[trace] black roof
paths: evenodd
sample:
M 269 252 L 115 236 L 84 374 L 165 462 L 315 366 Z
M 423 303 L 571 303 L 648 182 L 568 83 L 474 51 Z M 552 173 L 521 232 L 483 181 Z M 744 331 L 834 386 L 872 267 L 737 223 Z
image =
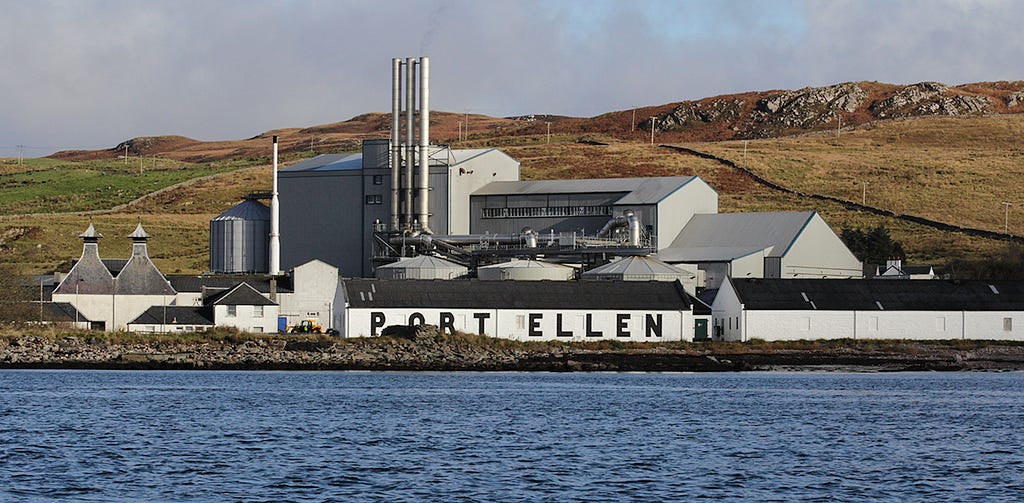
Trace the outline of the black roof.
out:
M 208 305 L 276 305 L 276 303 L 265 296 L 246 283 L 242 283 L 229 290 L 225 291 L 205 299 L 204 303 Z
M 143 324 L 154 325 L 167 324 L 209 326 L 214 326 L 213 308 L 204 306 L 200 307 L 188 306 L 152 306 L 134 320 L 129 324 Z
M 860 310 L 975 311 L 1024 310 L 1024 281 L 958 281 L 934 280 L 880 281 L 849 279 L 732 279 L 732 284 L 745 308 L 753 310 Z
M 76 309 L 71 303 L 65 302 L 42 302 L 44 318 L 49 321 L 65 321 L 75 322 L 73 321 L 87 322 L 91 321 L 79 312 Z
M 241 274 L 221 275 L 194 275 L 170 274 L 165 276 L 176 291 L 198 293 L 211 290 L 229 290 L 244 282 L 262 293 L 269 294 L 271 277 L 267 275 Z M 278 278 L 277 293 L 293 293 L 292 278 L 285 276 Z
M 675 310 L 689 310 L 692 304 L 691 299 L 679 282 L 603 281 L 599 282 L 438 280 L 345 279 L 341 282 L 350 306 L 356 308 L 438 307 L 457 308 L 568 309 Z

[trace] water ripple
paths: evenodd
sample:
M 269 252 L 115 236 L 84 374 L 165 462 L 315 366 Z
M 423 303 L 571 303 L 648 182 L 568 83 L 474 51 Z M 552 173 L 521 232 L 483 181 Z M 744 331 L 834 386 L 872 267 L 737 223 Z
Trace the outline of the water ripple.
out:
M 610 501 L 635 500 L 794 501 L 1018 500 L 1024 489 L 1024 423 L 1024 374 L 548 374 L 2 371 L 0 381 L 0 501 L 424 501 Z

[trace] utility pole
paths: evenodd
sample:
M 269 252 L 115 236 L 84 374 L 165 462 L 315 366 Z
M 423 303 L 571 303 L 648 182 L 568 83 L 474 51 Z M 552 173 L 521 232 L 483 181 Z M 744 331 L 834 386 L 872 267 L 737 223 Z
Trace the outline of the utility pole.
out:
M 550 144 L 550 140 L 551 132 L 550 130 L 551 122 L 545 122 L 545 123 L 547 126 L 547 144 Z
M 839 141 L 842 122 L 842 118 L 841 114 L 838 115 L 837 136 L 837 142 Z
M 744 139 L 743 160 L 743 167 L 747 169 L 747 147 L 748 141 Z
M 17 145 L 19 158 L 18 159 L 18 164 L 21 165 L 23 160 L 23 155 L 25 147 L 26 146 L 22 144 L 18 144 L 20 145 Z
M 458 121 L 458 140 L 461 141 L 462 141 L 462 121 Z
M 126 166 L 128 163 L 128 149 L 129 147 L 127 143 L 125 143 L 125 152 L 124 156 L 125 164 Z
M 1005 202 L 1001 202 L 1001 203 L 1004 207 L 1004 233 L 1009 234 L 1008 231 L 1008 212 L 1009 208 L 1012 204 L 1013 203 Z
M 651 119 L 651 145 L 654 145 L 654 141 L 655 125 L 656 116 L 652 116 Z
M 634 108 L 632 112 L 631 132 L 635 132 L 636 118 L 636 109 Z
M 864 181 L 860 181 L 862 182 L 858 182 L 862 185 L 862 205 L 866 207 L 866 188 L 869 183 L 870 182 Z

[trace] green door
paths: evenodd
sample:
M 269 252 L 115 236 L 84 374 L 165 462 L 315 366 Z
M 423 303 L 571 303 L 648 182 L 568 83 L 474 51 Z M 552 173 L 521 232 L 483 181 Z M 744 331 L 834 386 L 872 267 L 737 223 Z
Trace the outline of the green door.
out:
M 695 319 L 694 337 L 693 340 L 696 341 L 704 341 L 709 340 L 708 335 L 708 319 Z

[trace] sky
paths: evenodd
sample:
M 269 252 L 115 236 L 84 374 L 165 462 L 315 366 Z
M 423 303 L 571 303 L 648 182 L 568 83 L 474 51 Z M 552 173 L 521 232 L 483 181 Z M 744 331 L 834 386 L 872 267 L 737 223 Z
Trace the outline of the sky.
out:
M 933 80 L 952 85 L 979 81 L 1024 80 L 1023 2 L 1016 0 L 408 0 L 0 0 L 0 157 L 39 157 L 62 149 L 106 149 L 132 137 L 173 134 L 206 140 L 247 138 L 275 128 L 302 127 L 342 121 L 365 112 L 390 112 L 391 58 L 430 56 L 430 97 L 432 110 L 500 116 L 547 114 L 589 117 L 607 112 L 746 91 L 801 88 L 851 81 L 874 81 L 902 84 Z

